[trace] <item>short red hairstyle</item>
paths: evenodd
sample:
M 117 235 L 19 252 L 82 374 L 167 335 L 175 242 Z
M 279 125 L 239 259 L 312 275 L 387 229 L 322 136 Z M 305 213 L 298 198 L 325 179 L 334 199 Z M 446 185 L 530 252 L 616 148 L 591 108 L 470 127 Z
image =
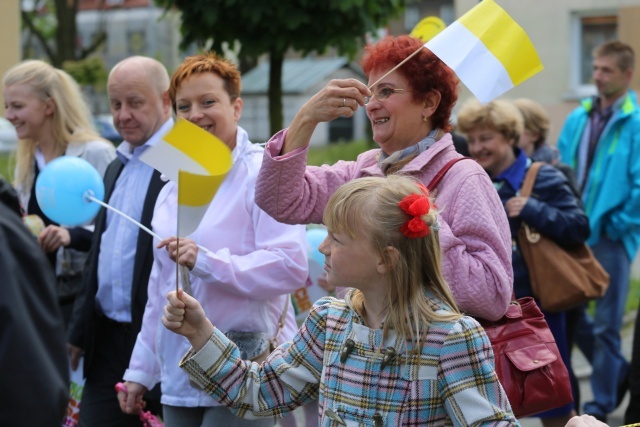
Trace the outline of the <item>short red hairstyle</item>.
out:
M 213 73 L 218 75 L 224 82 L 224 87 L 232 101 L 240 97 L 241 87 L 241 75 L 236 66 L 228 60 L 219 56 L 212 52 L 187 57 L 178 67 L 172 76 L 169 89 L 169 94 L 174 111 L 176 111 L 176 97 L 178 89 L 183 82 L 193 75 L 204 73 Z
M 450 121 L 451 112 L 457 100 L 458 79 L 453 71 L 428 49 L 424 48 L 396 70 L 410 82 L 413 100 L 419 101 L 432 91 L 440 92 L 441 98 L 439 106 L 431 117 L 433 126 L 449 132 L 453 127 Z M 362 68 L 367 76 L 374 71 L 388 71 L 405 59 L 423 45 L 422 41 L 406 35 L 396 36 L 387 36 L 377 43 L 368 45 L 365 49 L 365 55 L 362 61 Z

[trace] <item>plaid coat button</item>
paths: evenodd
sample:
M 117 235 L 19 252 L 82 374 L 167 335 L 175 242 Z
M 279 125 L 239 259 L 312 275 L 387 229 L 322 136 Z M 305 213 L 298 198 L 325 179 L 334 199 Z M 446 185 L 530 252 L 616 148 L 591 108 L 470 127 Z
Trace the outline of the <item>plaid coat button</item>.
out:
M 353 350 L 355 347 L 355 342 L 351 339 L 347 339 L 340 352 L 340 363 L 344 363 L 349 355 Z
M 382 364 L 381 369 L 383 369 L 397 358 L 397 353 L 395 349 L 391 347 L 387 347 L 385 350 L 385 353 L 382 360 Z
M 342 418 L 334 411 L 330 408 L 327 408 L 324 412 L 327 417 L 328 418 L 336 422 L 340 425 L 345 425 L 346 427 L 346 424 Z

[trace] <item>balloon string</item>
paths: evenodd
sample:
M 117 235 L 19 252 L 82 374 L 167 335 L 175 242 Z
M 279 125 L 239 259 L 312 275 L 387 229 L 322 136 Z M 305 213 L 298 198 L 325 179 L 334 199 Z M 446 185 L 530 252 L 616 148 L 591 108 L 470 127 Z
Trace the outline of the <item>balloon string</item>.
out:
M 85 198 L 98 204 L 118 214 L 127 219 L 152 236 L 160 240 L 165 240 L 142 224 L 124 213 L 113 207 L 107 204 L 88 194 L 85 194 Z M 208 249 L 198 244 L 198 248 L 202 249 L 206 253 L 211 253 Z
M 383 79 L 386 77 L 414 56 L 425 46 L 423 44 L 410 55 L 386 73 L 376 81 L 368 87 L 370 90 Z
M 138 226 L 140 228 L 145 231 L 152 236 L 160 240 L 164 240 L 161 237 L 145 226 L 124 213 L 99 200 L 94 197 L 89 195 L 85 195 L 86 199 L 90 200 L 122 216 Z

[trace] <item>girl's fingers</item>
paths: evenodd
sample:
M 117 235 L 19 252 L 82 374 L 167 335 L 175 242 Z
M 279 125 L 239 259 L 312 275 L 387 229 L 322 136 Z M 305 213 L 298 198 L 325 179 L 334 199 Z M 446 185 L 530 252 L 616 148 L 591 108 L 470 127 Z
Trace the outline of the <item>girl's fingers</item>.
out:
M 171 321 L 182 321 L 184 318 L 185 311 L 186 310 L 173 307 L 167 304 L 166 306 L 165 304 L 164 314 L 167 319 Z
M 167 304 L 164 309 L 164 312 L 161 320 L 163 325 L 168 329 L 173 330 L 178 330 L 182 327 L 184 318 L 184 309 L 177 309 Z
M 170 305 L 175 308 L 178 309 L 183 309 L 183 311 L 185 307 L 185 303 L 182 300 L 182 296 L 183 292 L 181 288 L 177 294 L 176 291 L 170 291 L 167 295 L 167 299 Z

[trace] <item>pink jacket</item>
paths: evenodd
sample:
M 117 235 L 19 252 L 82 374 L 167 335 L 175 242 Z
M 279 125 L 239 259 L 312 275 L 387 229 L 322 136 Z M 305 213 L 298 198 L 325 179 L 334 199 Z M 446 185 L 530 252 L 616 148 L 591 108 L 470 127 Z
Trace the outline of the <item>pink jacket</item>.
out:
M 513 275 L 511 260 L 511 235 L 504 208 L 487 174 L 475 161 L 467 160 L 456 163 L 437 186 L 436 203 L 441 212 L 440 240 L 443 253 L 444 275 L 461 310 L 469 315 L 495 321 L 505 314 L 512 295 Z M 343 183 L 362 176 L 384 176 L 377 163 L 378 149 L 369 150 L 359 155 L 356 161 L 340 161 L 331 166 L 306 166 L 308 148 L 296 150 L 283 156 L 279 156 L 287 130 L 285 129 L 273 136 L 266 146 L 262 166 L 257 180 L 255 198 L 257 205 L 278 221 L 293 224 L 322 223 L 323 210 L 331 194 Z M 415 177 L 427 185 L 438 171 L 450 160 L 461 156 L 454 149 L 451 136 L 447 134 L 405 166 L 399 173 Z

